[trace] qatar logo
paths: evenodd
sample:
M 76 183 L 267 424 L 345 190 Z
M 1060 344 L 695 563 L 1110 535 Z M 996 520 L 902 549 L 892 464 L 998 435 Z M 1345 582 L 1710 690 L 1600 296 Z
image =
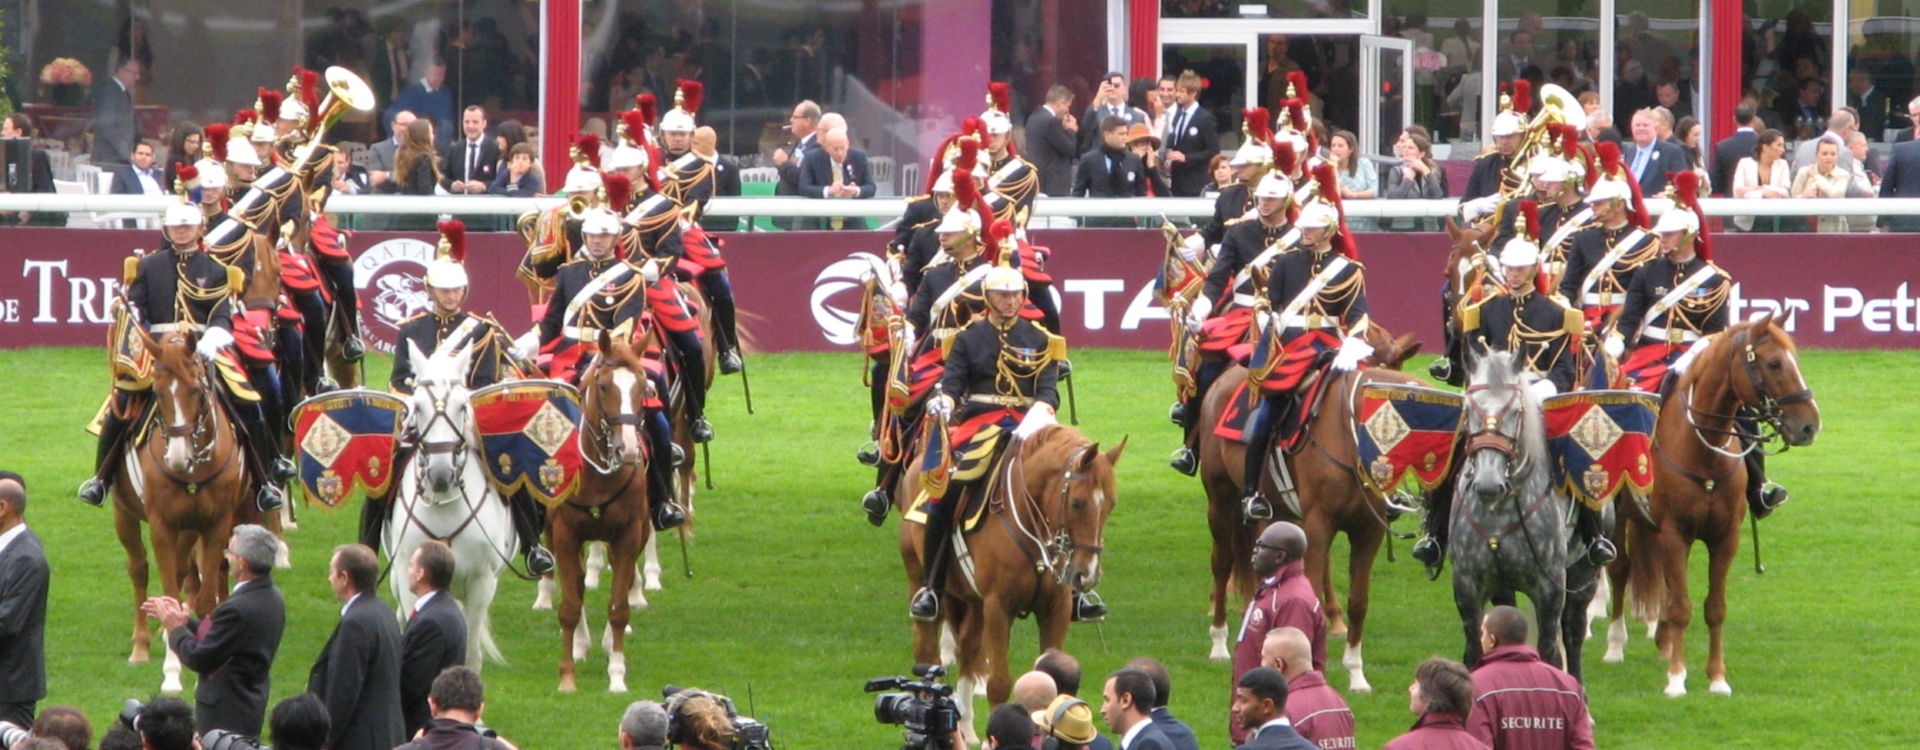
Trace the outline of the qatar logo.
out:
M 427 265 L 434 259 L 435 245 L 418 239 L 400 238 L 383 241 L 372 246 L 354 260 L 354 285 L 362 303 L 362 329 L 376 349 L 392 354 L 398 342 L 398 328 L 402 322 L 427 309 L 430 301 L 423 279 Z
M 856 329 L 860 314 L 859 305 L 863 297 L 864 280 L 878 268 L 885 268 L 884 261 L 873 253 L 856 252 L 825 267 L 816 277 L 810 300 L 810 307 L 815 320 L 826 340 L 837 347 L 856 344 L 860 338 Z M 836 299 L 851 291 L 851 299 Z

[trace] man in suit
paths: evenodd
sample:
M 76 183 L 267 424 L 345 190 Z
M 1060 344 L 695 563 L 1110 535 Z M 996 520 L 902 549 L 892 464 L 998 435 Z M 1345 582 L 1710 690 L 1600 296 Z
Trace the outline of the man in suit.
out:
M 453 132 L 452 123 L 454 102 L 452 92 L 445 84 L 446 66 L 443 60 L 435 59 L 426 68 L 426 73 L 409 84 L 393 101 L 392 108 L 412 111 L 417 116 L 433 119 L 435 133 L 438 138 L 446 138 Z
M 446 592 L 455 572 L 455 558 L 447 544 L 430 540 L 418 547 L 412 556 L 407 573 L 410 591 L 418 596 L 404 632 L 400 673 L 400 695 L 406 736 L 413 736 L 433 717 L 428 703 L 429 691 L 436 677 L 446 668 L 464 665 L 467 649 L 467 624 L 459 605 Z
M 475 105 L 466 108 L 462 114 L 461 137 L 448 145 L 442 152 L 441 161 L 443 172 L 442 187 L 453 194 L 483 195 L 488 192 L 494 180 L 501 157 L 496 139 L 487 134 L 487 115 L 482 107 Z
M 169 597 L 149 598 L 141 610 L 161 622 L 167 633 L 167 642 L 185 666 L 201 675 L 195 692 L 195 722 L 200 731 L 220 729 L 248 737 L 259 737 L 270 690 L 270 672 L 285 625 L 285 605 L 270 575 L 279 545 L 276 536 L 257 524 L 235 526 L 226 546 L 225 559 L 237 582 L 228 597 L 206 618 L 193 618 L 185 605 Z
M 1219 134 L 1212 113 L 1197 103 L 1201 85 L 1199 75 L 1187 70 L 1179 78 L 1175 108 L 1169 111 L 1168 127 L 1163 139 L 1166 150 L 1165 161 L 1170 165 L 1173 196 L 1198 197 L 1211 178 L 1207 173 L 1207 164 L 1219 150 Z
M 1101 122 L 1108 116 L 1122 117 L 1130 124 L 1135 123 L 1148 124 L 1148 113 L 1128 106 L 1127 99 L 1129 90 L 1125 75 L 1119 72 L 1109 72 L 1101 81 L 1098 89 L 1084 114 L 1079 118 L 1079 122 L 1090 126 Z M 1077 135 L 1077 155 L 1099 147 L 1099 134 L 1082 128 Z
M 1137 197 L 1146 195 L 1147 185 L 1144 165 L 1140 157 L 1125 147 L 1130 126 L 1123 118 L 1108 116 L 1101 124 L 1101 147 L 1084 154 L 1079 160 L 1069 195 L 1080 197 Z M 1104 222 L 1089 218 L 1087 226 L 1128 227 L 1135 226 L 1132 220 L 1118 217 L 1101 217 Z
M 1040 193 L 1051 196 L 1066 195 L 1072 182 L 1074 163 L 1077 153 L 1076 139 L 1081 130 L 1078 122 L 1070 112 L 1073 96 L 1071 91 L 1064 86 L 1057 84 L 1048 89 L 1045 105 L 1035 109 L 1027 121 L 1025 129 L 1026 144 L 1023 150 L 1033 163 L 1038 174 Z
M 819 147 L 818 126 L 823 116 L 820 107 L 809 99 L 795 105 L 790 115 L 786 129 L 793 134 L 796 141 L 790 149 L 775 149 L 771 157 L 779 175 L 779 181 L 776 186 L 776 195 L 790 196 L 799 194 L 799 172 L 806 155 Z M 781 229 L 795 229 L 795 220 L 790 217 L 777 217 L 772 222 Z
M 1170 698 L 1170 677 L 1164 665 L 1156 659 L 1142 656 L 1134 659 L 1128 663 L 1128 669 L 1137 669 L 1145 673 L 1151 678 L 1156 693 L 1149 713 L 1151 720 L 1167 737 L 1175 750 L 1199 750 L 1199 744 L 1191 728 L 1171 714 L 1167 706 Z
M 307 689 L 325 702 L 332 724 L 327 744 L 328 750 L 390 750 L 405 740 L 399 685 L 402 639 L 392 611 L 375 590 L 379 576 L 378 556 L 363 544 L 337 546 L 329 567 L 328 580 L 337 599 L 345 603 L 340 621 L 311 670 Z
M 29 148 L 30 162 L 27 168 L 24 182 L 26 189 L 20 192 L 53 192 L 53 179 L 49 155 L 44 150 Z M 0 120 L 0 139 L 9 138 L 22 138 L 31 140 L 34 131 L 30 116 L 17 112 Z M 0 181 L 0 191 L 5 189 L 4 181 Z
M 1664 190 L 1667 184 L 1667 172 L 1687 169 L 1686 160 L 1680 146 L 1658 139 L 1658 122 L 1660 115 L 1650 108 L 1636 111 L 1631 122 L 1632 141 L 1622 146 L 1622 156 L 1640 186 L 1643 195 L 1653 196 Z
M 799 194 L 808 198 L 831 199 L 871 199 L 876 191 L 865 152 L 851 147 L 847 131 L 842 128 L 834 128 L 821 134 L 821 147 L 809 152 L 802 163 L 799 179 Z M 826 220 L 812 219 L 810 228 L 849 229 L 863 229 L 867 226 L 863 217 L 848 218 L 834 217 Z
M 691 151 L 713 162 L 713 197 L 742 195 L 741 175 L 738 160 L 730 155 L 717 153 L 717 133 L 712 127 L 703 125 L 695 129 L 691 142 Z M 707 232 L 734 231 L 739 230 L 741 218 L 736 216 L 717 216 L 703 211 L 698 223 Z
M 1080 665 L 1075 657 L 1058 649 L 1047 649 L 1037 657 L 1033 665 L 1033 670 L 1047 675 L 1053 679 L 1057 692 L 1054 703 L 1049 707 L 1048 714 L 1059 714 L 1064 717 L 1069 712 L 1060 710 L 1062 701 L 1079 701 L 1080 708 L 1076 710 L 1086 711 L 1085 735 L 1090 736 L 1090 741 L 1074 741 L 1090 750 L 1112 750 L 1114 745 L 1108 738 L 1093 731 L 1091 710 L 1078 696 L 1082 673 Z M 1056 723 L 1051 730 L 1054 735 L 1061 736 L 1060 728 Z M 1084 736 L 1075 732 L 1074 737 Z
M 24 727 L 33 725 L 37 702 L 45 697 L 44 631 L 49 583 L 49 570 L 42 542 L 27 525 L 24 518 L 27 502 L 23 478 L 11 471 L 0 471 L 0 719 Z
M 1126 668 L 1113 673 L 1105 683 L 1101 713 L 1111 731 L 1119 734 L 1118 750 L 1176 750 L 1164 732 L 1152 719 L 1149 708 L 1155 701 L 1155 688 L 1150 676 L 1138 669 Z
M 372 55 L 369 82 L 376 96 L 376 101 L 391 102 L 412 79 L 409 47 L 410 25 L 396 16 L 387 16 L 380 19 L 377 24 L 381 40 Z
M 1239 750 L 1318 750 L 1317 746 L 1303 737 L 1291 727 L 1285 711 L 1288 689 L 1285 677 L 1279 670 L 1269 667 L 1258 667 L 1243 673 L 1236 682 L 1231 707 L 1236 726 L 1248 733 L 1247 740 L 1238 746 Z
M 1752 157 L 1757 137 L 1755 126 L 1757 122 L 1756 110 L 1752 104 L 1743 102 L 1735 106 L 1734 117 L 1737 127 L 1734 133 L 1714 145 L 1711 169 L 1711 183 L 1715 195 L 1731 195 L 1732 177 L 1740 159 Z
M 398 147 L 405 131 L 417 117 L 412 111 L 404 109 L 392 109 L 389 116 L 389 128 L 393 135 L 368 147 L 372 158 L 368 167 L 369 184 L 378 187 L 393 179 L 392 174 Z
M 335 150 L 332 156 L 332 188 L 336 194 L 357 195 L 367 193 L 371 190 L 368 173 L 365 167 L 352 163 L 345 150 Z
M 1880 184 L 1878 197 L 1920 197 L 1920 140 L 1909 140 L 1895 145 Z M 1907 232 L 1920 232 L 1920 216 L 1889 216 L 1881 220 L 1890 231 Z
M 110 194 L 130 194 L 161 195 L 168 192 L 168 187 L 161 184 L 162 176 L 161 170 L 154 166 L 155 157 L 153 147 L 149 144 L 143 142 L 135 145 L 130 156 L 129 163 L 114 169 L 110 190 Z
M 1895 138 L 1895 143 L 1903 143 L 1915 139 L 1916 133 L 1920 133 L 1920 97 L 1916 97 L 1907 103 L 1908 120 L 1914 125 L 1899 130 Z
M 95 109 L 92 127 L 94 139 L 91 154 L 91 162 L 102 167 L 126 165 L 134 148 L 139 139 L 137 121 L 134 109 L 133 89 L 142 72 L 142 65 L 136 56 L 129 56 L 122 60 L 108 81 L 97 90 L 94 102 Z
M 1871 75 L 1864 67 L 1854 67 L 1849 71 L 1847 103 L 1860 114 L 1860 128 L 1872 138 L 1882 137 L 1888 125 L 1898 117 L 1893 107 L 1898 106 L 1890 101 L 1886 93 L 1875 86 Z

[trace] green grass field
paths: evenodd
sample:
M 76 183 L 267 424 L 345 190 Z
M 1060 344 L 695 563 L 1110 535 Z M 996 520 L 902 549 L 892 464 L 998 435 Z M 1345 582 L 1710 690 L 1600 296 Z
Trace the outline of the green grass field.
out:
M 630 695 L 605 693 L 604 657 L 596 650 L 583 665 L 580 694 L 554 693 L 561 643 L 553 613 L 529 611 L 533 585 L 505 580 L 492 617 L 508 664 L 486 666 L 489 723 L 526 749 L 616 747 L 616 722 L 624 705 L 670 683 L 727 692 L 769 725 L 782 748 L 898 747 L 898 730 L 874 724 L 865 678 L 904 673 L 912 659 L 894 522 L 879 530 L 867 525 L 856 503 L 873 475 L 852 458 L 866 434 L 866 401 L 853 355 L 768 355 L 751 361 L 759 414 L 747 416 L 735 378 L 719 381 L 710 410 L 720 437 L 712 447 L 715 490 L 701 492 L 691 581 L 678 576 L 678 549 L 662 548 L 671 577 L 629 639 Z M 1681 700 L 1663 697 L 1664 666 L 1637 626 L 1624 664 L 1601 664 L 1593 647 L 1587 673 L 1600 747 L 1888 747 L 1912 744 L 1920 714 L 1913 690 L 1917 592 L 1912 567 L 1916 523 L 1906 506 L 1918 462 L 1908 441 L 1920 411 L 1909 395 L 1885 386 L 1910 379 L 1920 353 L 1808 352 L 1802 360 L 1822 406 L 1825 430 L 1814 446 L 1776 458 L 1773 472 L 1796 497 L 1762 528 L 1768 573 L 1755 575 L 1747 537 L 1734 570 L 1727 632 L 1732 698 L 1705 694 L 1705 630 L 1697 612 L 1688 645 L 1693 691 Z M 1120 501 L 1110 524 L 1102 592 L 1114 611 L 1103 632 L 1076 626 L 1067 646 L 1083 660 L 1089 693 L 1134 655 L 1156 655 L 1172 670 L 1174 712 L 1195 726 L 1206 748 L 1224 748 L 1228 665 L 1206 659 L 1207 532 L 1199 483 L 1165 468 L 1178 434 L 1164 417 L 1170 396 L 1165 359 L 1154 352 L 1080 351 L 1075 358 L 1082 429 L 1105 446 L 1132 436 L 1120 470 Z M 108 511 L 82 506 L 70 496 L 93 455 L 92 439 L 80 431 L 109 384 L 100 351 L 90 348 L 17 350 L 0 359 L 0 381 L 13 427 L 0 436 L 0 467 L 19 470 L 30 483 L 30 522 L 47 544 L 54 575 L 48 632 L 49 703 L 77 704 L 104 727 L 125 697 L 147 697 L 159 687 L 160 666 L 126 664 L 132 600 Z M 1429 581 L 1396 540 L 1397 562 L 1377 565 L 1367 653 L 1374 695 L 1351 695 L 1361 747 L 1377 747 L 1409 727 L 1405 687 L 1417 662 L 1434 654 L 1458 658 L 1462 645 L 1447 583 Z M 353 540 L 357 509 L 302 508 L 300 529 L 289 534 L 295 568 L 278 573 L 290 619 L 275 671 L 274 700 L 298 692 L 338 613 L 323 577 L 330 547 Z M 1037 652 L 1033 624 L 1017 623 L 1013 663 L 1028 663 Z M 1329 647 L 1330 682 L 1347 685 L 1338 647 Z M 1696 597 L 1704 588 L 1704 552 L 1694 555 Z M 605 606 L 605 586 L 589 595 L 589 607 Z

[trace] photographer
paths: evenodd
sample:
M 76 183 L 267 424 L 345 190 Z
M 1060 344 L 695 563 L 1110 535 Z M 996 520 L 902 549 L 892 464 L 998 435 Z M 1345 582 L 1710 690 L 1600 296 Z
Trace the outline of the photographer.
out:
M 0 748 L 13 748 L 21 741 L 32 738 L 42 738 L 54 740 L 67 750 L 88 750 L 91 742 L 91 729 L 88 719 L 79 709 L 64 705 L 55 705 L 41 712 L 29 729 L 13 723 L 0 721 Z
M 275 750 L 325 750 L 327 738 L 331 728 L 330 718 L 323 703 L 313 693 L 303 693 L 284 700 L 274 706 L 270 714 L 268 724 Z M 218 750 L 203 738 L 204 750 Z
M 422 733 L 414 740 L 394 750 L 517 750 L 513 745 L 478 727 L 484 708 L 484 686 L 478 674 L 465 666 L 454 666 L 443 671 L 434 680 L 427 699 L 433 716 Z
M 145 750 L 198 750 L 192 709 L 183 699 L 164 697 L 155 700 L 139 708 L 130 725 L 138 732 Z M 127 720 L 124 711 L 121 719 Z
M 711 695 L 696 692 L 686 697 L 670 701 L 670 723 L 673 728 L 673 740 L 677 747 L 687 750 L 730 750 L 738 733 L 725 708 Z
M 629 705 L 621 719 L 619 741 L 621 750 L 662 750 L 666 747 L 669 721 L 665 708 L 655 701 L 638 701 Z

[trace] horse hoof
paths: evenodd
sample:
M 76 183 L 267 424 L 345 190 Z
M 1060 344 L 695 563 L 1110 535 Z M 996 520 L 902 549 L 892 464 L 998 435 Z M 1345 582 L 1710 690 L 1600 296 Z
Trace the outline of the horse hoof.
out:
M 1685 695 L 1687 691 L 1685 686 L 1686 674 L 1684 671 L 1676 675 L 1669 675 L 1667 686 L 1664 691 L 1665 695 L 1677 698 Z
M 1217 661 L 1226 661 L 1231 660 L 1231 653 L 1227 646 L 1228 629 L 1224 627 L 1209 627 L 1209 636 L 1212 643 L 1209 659 Z
M 165 679 L 160 689 L 160 692 L 167 695 L 177 695 L 183 692 L 183 686 L 179 678 L 176 676 Z
M 628 688 L 624 680 L 614 680 L 610 682 L 609 691 L 611 693 L 624 693 L 628 692 Z
M 1609 646 L 1604 655 L 1602 661 L 1605 663 L 1620 663 L 1624 661 L 1624 654 L 1622 649 L 1613 646 Z
M 1372 690 L 1371 686 L 1362 673 L 1354 672 L 1350 676 L 1349 692 L 1359 694 L 1370 694 Z
M 647 591 L 657 591 L 664 590 L 657 576 L 648 579 L 643 585 L 643 589 Z
M 568 678 L 562 680 L 557 689 L 560 693 L 572 693 L 577 692 L 577 687 L 572 679 Z
M 1723 696 L 1732 695 L 1733 691 L 1729 683 L 1722 679 L 1718 680 L 1714 680 L 1710 683 L 1709 690 L 1710 694 Z
M 147 654 L 137 653 L 129 656 L 128 661 L 129 664 L 145 664 L 150 661 L 150 657 Z

